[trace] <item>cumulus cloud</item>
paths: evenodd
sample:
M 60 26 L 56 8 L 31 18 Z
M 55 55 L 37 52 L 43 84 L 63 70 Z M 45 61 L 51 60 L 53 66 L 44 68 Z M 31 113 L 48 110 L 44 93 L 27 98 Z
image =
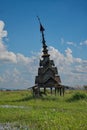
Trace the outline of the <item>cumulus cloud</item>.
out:
M 65 49 L 66 55 L 66 62 L 70 63 L 74 63 L 73 62 L 72 50 L 69 48 L 68 47 L 66 51 Z
M 5 25 L 3 21 L 0 20 L 0 40 L 4 37 L 8 36 L 7 35 L 7 31 L 5 30 L 3 30 Z
M 8 31 L 4 30 L 4 25 L 5 25 L 3 21 L 0 21 L 0 61 L 5 62 L 16 62 L 14 63 L 18 62 L 16 60 L 16 55 L 12 52 L 8 51 L 6 46 L 4 45 L 3 40 L 4 37 L 7 37 L 7 32 Z
M 8 63 L 14 63 L 19 64 L 17 63 L 27 64 L 34 61 L 32 60 L 35 60 L 34 57 L 30 58 L 29 57 L 25 57 L 24 55 L 19 53 L 15 54 L 14 52 L 9 51 L 5 44 L 4 45 L 3 38 L 6 37 L 7 37 L 7 32 L 8 31 L 4 30 L 4 25 L 5 25 L 3 21 L 0 21 L 0 64 L 1 62 Z
M 8 50 L 8 49 L 4 43 L 3 38 L 6 38 L 7 36 L 7 31 L 3 29 L 5 25 L 3 21 L 0 21 L 0 68 L 1 66 L 0 70 L 1 74 L 0 72 L 0 87 L 12 88 L 16 89 L 14 88 L 25 88 L 29 87 L 33 84 L 34 86 L 34 82 L 33 80 L 37 69 L 36 69 L 38 65 L 38 59 L 40 59 L 36 57 L 38 57 L 38 53 L 37 56 L 27 57 L 22 54 L 18 53 L 14 53 L 14 52 Z
M 18 89 L 23 89 L 28 88 L 34 85 L 35 76 L 37 75 L 38 71 L 39 64 L 39 60 L 41 57 L 42 52 L 35 52 L 35 56 L 34 53 L 31 57 L 27 57 L 20 53 L 15 53 L 11 51 L 10 52 L 4 43 L 3 38 L 6 37 L 7 37 L 7 32 L 8 31 L 4 30 L 4 25 L 5 25 L 3 21 L 0 21 L 0 87 Z M 51 59 L 53 59 L 56 66 L 57 66 L 60 77 L 61 75 L 62 84 L 73 86 L 76 85 L 82 85 L 87 84 L 87 60 L 84 60 L 78 57 L 77 58 L 73 57 L 73 53 L 71 49 L 69 47 L 65 50 L 64 54 L 62 53 L 57 49 L 51 46 L 47 49 L 49 50 L 49 54 L 51 55 Z M 62 39 L 62 43 L 64 43 L 64 39 Z M 86 45 L 86 40 L 85 43 Z M 70 44 L 72 43 L 67 43 Z
M 58 50 L 53 47 L 51 47 L 50 46 L 49 51 L 51 55 L 51 58 L 54 59 L 55 63 L 58 68 L 59 72 L 59 76 L 60 75 L 62 79 L 61 79 L 63 84 L 74 86 L 77 85 L 82 85 L 87 84 L 87 60 L 82 60 L 81 58 L 77 58 L 73 57 L 72 50 L 69 48 L 68 47 L 65 51 L 65 54 L 60 53 Z
M 13 52 L 3 51 L 4 52 L 0 52 L 0 59 L 1 61 L 6 63 L 7 62 L 12 62 L 16 63 L 17 61 L 16 60 L 16 56 Z

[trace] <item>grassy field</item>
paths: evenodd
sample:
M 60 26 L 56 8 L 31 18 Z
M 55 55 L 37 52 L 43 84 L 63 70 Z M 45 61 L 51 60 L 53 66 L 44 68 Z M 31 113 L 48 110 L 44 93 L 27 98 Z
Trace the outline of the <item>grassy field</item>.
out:
M 33 98 L 31 92 L 27 90 L 28 91 L 0 91 L 0 127 L 6 130 L 10 129 L 13 130 L 87 130 L 87 92 L 85 91 L 76 91 L 78 90 L 70 91 L 66 91 L 65 96 L 63 97 L 51 95 L 44 96 L 40 98 L 37 99 Z

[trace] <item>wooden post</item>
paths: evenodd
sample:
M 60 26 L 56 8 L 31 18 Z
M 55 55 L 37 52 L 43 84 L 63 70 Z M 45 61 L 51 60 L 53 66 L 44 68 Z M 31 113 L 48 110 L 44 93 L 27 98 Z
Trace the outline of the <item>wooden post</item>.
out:
M 46 87 L 44 87 L 44 94 L 46 94 Z
M 55 97 L 56 95 L 56 86 L 55 88 Z
M 51 88 L 51 95 L 52 93 L 52 86 Z
M 57 88 L 57 92 L 59 93 L 60 88 Z
M 61 95 L 61 88 L 59 88 L 60 90 L 60 97 Z
M 37 90 L 37 96 L 40 97 L 40 87 L 38 87 Z

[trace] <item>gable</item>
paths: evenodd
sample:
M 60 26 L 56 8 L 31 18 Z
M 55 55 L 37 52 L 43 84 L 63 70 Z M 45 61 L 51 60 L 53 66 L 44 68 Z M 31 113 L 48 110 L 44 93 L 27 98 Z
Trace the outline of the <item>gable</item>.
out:
M 51 77 L 45 81 L 44 84 L 47 86 L 55 86 L 56 83 L 57 85 L 57 81 Z
M 45 83 L 49 82 L 56 83 L 58 82 L 54 79 L 56 78 L 50 77 L 48 77 L 48 78 L 44 80 L 44 84 Z

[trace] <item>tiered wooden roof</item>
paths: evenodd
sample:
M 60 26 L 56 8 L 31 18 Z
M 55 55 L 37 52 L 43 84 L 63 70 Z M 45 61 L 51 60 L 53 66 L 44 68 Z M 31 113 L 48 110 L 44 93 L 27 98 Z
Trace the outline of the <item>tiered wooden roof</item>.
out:
M 46 89 L 47 88 L 51 88 L 51 89 L 53 88 L 58 89 L 62 88 L 61 84 L 61 80 L 59 75 L 58 74 L 57 66 L 56 68 L 53 60 L 50 60 L 50 53 L 49 55 L 48 50 L 44 36 L 44 32 L 45 30 L 42 25 L 40 21 L 39 20 L 40 24 L 40 31 L 42 35 L 42 43 L 43 51 L 42 49 L 43 54 L 42 55 L 42 59 L 40 59 L 38 71 L 38 75 L 35 77 L 35 87 L 33 89 L 34 91 L 36 86 L 37 90 L 38 89 L 37 91 L 39 96 L 40 92 L 40 88 L 44 88 L 44 94 Z

